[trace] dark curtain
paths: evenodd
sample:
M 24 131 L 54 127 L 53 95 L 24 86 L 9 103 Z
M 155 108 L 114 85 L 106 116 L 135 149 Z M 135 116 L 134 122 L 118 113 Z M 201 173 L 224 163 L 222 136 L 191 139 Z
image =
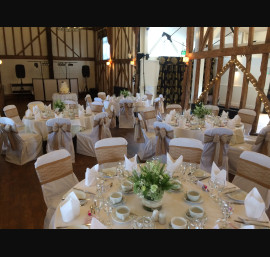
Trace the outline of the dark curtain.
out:
M 184 75 L 186 65 L 185 64 L 182 57 L 167 57 L 163 56 L 158 58 L 160 66 L 160 68 L 157 89 L 157 95 L 162 94 L 165 99 L 164 98 L 164 103 L 165 105 L 170 104 L 180 104 L 182 91 L 182 85 L 181 85 Z

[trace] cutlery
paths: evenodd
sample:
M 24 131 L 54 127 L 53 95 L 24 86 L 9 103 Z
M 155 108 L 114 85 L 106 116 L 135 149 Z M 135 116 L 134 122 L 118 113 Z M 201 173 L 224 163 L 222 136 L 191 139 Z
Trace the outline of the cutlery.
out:
M 243 221 L 249 222 L 253 222 L 264 223 L 269 224 L 269 221 L 265 221 L 255 220 L 240 218 L 242 217 L 238 216 L 239 219 Z
M 76 188 L 74 187 L 73 189 L 83 192 L 90 194 L 96 195 L 95 194 L 95 193 L 87 191 L 81 190 L 83 189 Z
M 206 179 L 210 177 L 211 176 L 207 176 L 203 177 L 197 180 L 201 181 Z
M 236 222 L 247 225 L 252 225 L 260 227 L 269 228 L 270 228 L 270 226 L 267 226 L 263 224 L 259 224 L 254 222 L 248 222 L 244 221 L 234 220 Z

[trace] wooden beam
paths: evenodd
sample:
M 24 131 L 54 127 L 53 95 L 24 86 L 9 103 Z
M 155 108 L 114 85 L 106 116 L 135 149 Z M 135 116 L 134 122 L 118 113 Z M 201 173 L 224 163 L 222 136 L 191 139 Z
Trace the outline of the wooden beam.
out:
M 264 91 L 265 84 L 267 72 L 267 67 L 269 55 L 269 53 L 264 53 L 262 56 L 261 64 L 260 69 L 261 73 L 259 78 L 258 81 L 257 87 L 263 91 Z M 257 96 L 256 101 L 255 108 L 256 116 L 254 121 L 252 127 L 251 133 L 256 133 L 259 117 L 259 116 L 261 112 L 261 101 L 259 96 Z M 265 43 L 270 43 L 270 27 L 268 27 L 266 35 Z
M 211 31 L 210 27 L 208 27 L 203 39 L 203 41 L 201 47 L 200 46 L 199 51 L 203 51 L 203 50 L 205 47 L 209 37 L 210 29 Z
M 54 79 L 54 72 L 53 65 L 53 61 L 52 44 L 51 31 L 51 27 L 46 27 L 46 34 L 47 50 L 48 54 L 47 58 L 48 56 L 49 70 L 49 77 L 50 79 Z
M 249 81 L 247 78 L 246 74 L 242 74 L 244 75 L 243 77 L 242 88 L 240 102 L 239 109 L 245 108 L 246 104 L 247 97 L 248 91 L 248 87 Z M 254 31 L 254 27 L 250 27 L 249 30 L 248 42 L 248 46 L 249 46 L 253 45 Z M 250 72 L 251 66 L 252 55 L 246 55 L 246 71 L 249 72 Z
M 12 33 L 13 45 L 14 55 L 16 55 L 16 49 L 15 38 L 14 27 L 12 27 Z
M 212 104 L 217 106 L 218 102 L 220 87 L 220 79 L 218 79 L 215 83 L 213 90 L 213 100 Z M 221 27 L 220 30 L 220 49 L 223 49 L 225 44 L 225 27 Z M 218 75 L 220 73 L 223 66 L 224 57 L 223 56 L 219 56 L 221 57 L 218 57 L 217 72 Z
M 231 47 L 225 48 L 221 50 L 220 49 L 216 49 L 209 51 L 194 52 L 187 55 L 191 59 L 195 59 L 212 58 L 214 57 L 225 56 L 240 55 L 255 54 L 270 53 L 270 43 L 266 43 L 264 44 L 260 44 L 249 46 L 238 46 L 237 48 Z
M 1 27 L 3 28 L 3 39 L 4 43 L 5 55 L 7 55 L 7 49 L 6 40 L 5 31 L 5 27 Z
M 40 33 L 41 35 L 40 31 L 40 27 L 38 27 L 38 34 L 39 44 L 40 52 L 40 56 L 42 56 L 42 49 L 41 42 Z
M 25 56 L 24 44 L 23 35 L 23 31 L 22 27 L 20 27 L 21 41 L 23 52 L 23 56 Z
M 33 41 L 32 34 L 32 29 L 33 28 L 29 27 L 30 41 L 31 43 Z M 31 55 L 33 55 L 33 44 L 31 44 Z

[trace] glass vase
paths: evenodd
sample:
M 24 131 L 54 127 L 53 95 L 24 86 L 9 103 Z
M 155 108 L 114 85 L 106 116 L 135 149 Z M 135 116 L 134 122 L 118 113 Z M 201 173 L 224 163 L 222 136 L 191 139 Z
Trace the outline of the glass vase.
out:
M 148 211 L 153 212 L 155 210 L 160 210 L 162 207 L 162 199 L 164 198 L 162 198 L 158 200 L 150 200 L 143 197 L 142 200 L 142 204 L 144 209 Z

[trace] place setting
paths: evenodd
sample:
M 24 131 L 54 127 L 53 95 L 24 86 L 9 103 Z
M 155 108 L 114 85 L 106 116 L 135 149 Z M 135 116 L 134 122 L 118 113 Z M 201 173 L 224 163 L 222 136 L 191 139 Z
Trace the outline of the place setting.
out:
M 189 203 L 190 204 L 199 204 L 203 203 L 203 200 L 201 195 L 198 191 L 194 190 L 190 190 L 186 192 L 185 191 L 184 198 L 185 202 Z

